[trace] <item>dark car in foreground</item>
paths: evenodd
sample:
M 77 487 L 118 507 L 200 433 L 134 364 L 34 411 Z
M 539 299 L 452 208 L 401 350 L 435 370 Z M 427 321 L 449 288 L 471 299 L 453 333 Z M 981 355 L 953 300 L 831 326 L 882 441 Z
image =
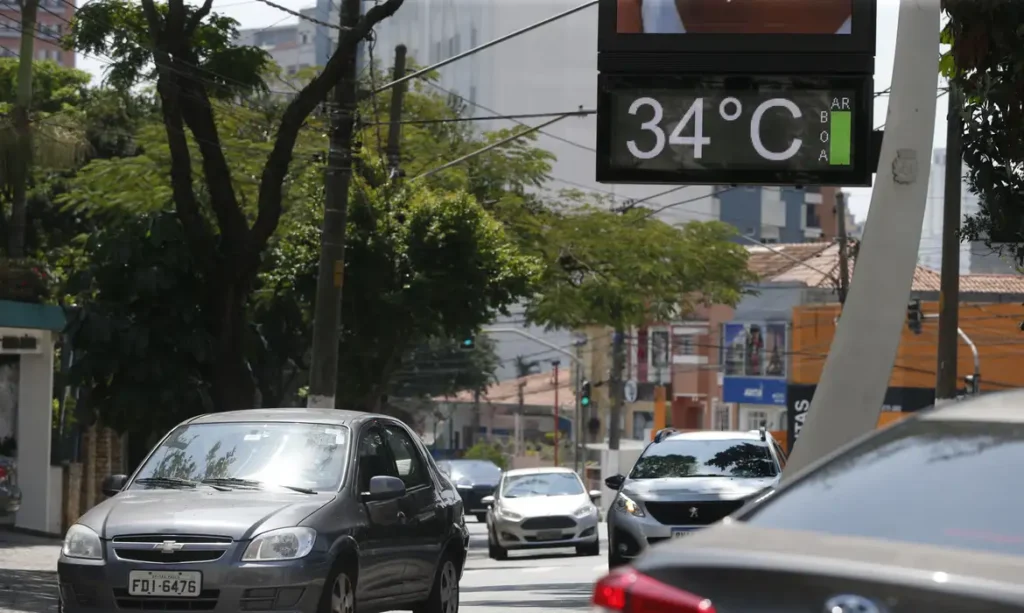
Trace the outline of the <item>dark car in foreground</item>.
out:
M 686 539 L 653 547 L 633 562 L 598 581 L 592 596 L 596 611 L 610 612 L 745 613 L 759 611 L 862 613 L 1003 613 L 1024 611 L 1024 524 L 1019 513 L 1024 500 L 1020 468 L 1024 463 L 1024 391 L 991 394 L 925 411 L 860 439 L 785 480 L 774 492 L 760 498 L 725 520 Z
M 265 409 L 204 415 L 185 422 L 170 432 L 147 457 L 132 477 L 112 476 L 103 487 L 112 497 L 87 512 L 67 532 L 58 565 L 61 610 L 69 613 L 134 610 L 239 612 L 265 610 L 311 613 L 347 613 L 407 609 L 427 613 L 457 613 L 459 588 L 469 538 L 463 518 L 461 499 L 412 431 L 389 417 L 364 413 L 311 409 Z
M 462 498 L 464 506 L 464 512 L 468 515 L 474 515 L 479 523 L 486 522 L 488 507 L 482 500 L 494 494 L 496 488 L 502 476 L 502 469 L 492 462 L 486 460 L 464 459 L 443 461 L 438 463 L 440 469 L 450 477 Z
M 615 475 L 605 479 L 606 486 L 618 492 L 607 514 L 609 539 L 608 558 L 610 567 L 626 564 L 649 546 L 666 540 L 690 536 L 696 530 L 711 525 L 743 506 L 750 497 L 778 483 L 786 455 L 766 431 L 709 431 L 679 432 L 667 429 L 658 433 L 642 453 L 627 476 Z

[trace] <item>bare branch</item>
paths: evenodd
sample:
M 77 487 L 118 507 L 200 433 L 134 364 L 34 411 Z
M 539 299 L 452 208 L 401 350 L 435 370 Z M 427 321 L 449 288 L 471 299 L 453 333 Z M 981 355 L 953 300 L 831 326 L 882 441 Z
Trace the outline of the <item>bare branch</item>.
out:
M 321 73 L 302 89 L 285 110 L 275 141 L 274 147 L 267 160 L 260 180 L 258 215 L 252 229 L 250 248 L 255 259 L 277 227 L 281 215 L 283 182 L 289 168 L 295 143 L 302 125 L 318 104 L 326 99 L 330 91 L 338 82 L 347 61 L 351 61 L 359 42 L 365 39 L 376 25 L 394 14 L 403 4 L 405 0 L 388 0 L 369 9 L 352 29 L 340 31 L 338 46 Z
M 203 0 L 205 1 L 185 26 L 184 34 L 184 38 L 190 39 L 200 25 L 202 20 L 211 12 L 213 4 L 213 0 Z

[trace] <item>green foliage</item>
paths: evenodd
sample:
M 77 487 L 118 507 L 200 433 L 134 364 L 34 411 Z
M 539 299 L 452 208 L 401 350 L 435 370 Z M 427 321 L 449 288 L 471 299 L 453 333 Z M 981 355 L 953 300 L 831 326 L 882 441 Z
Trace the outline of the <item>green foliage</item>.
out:
M 482 441 L 477 443 L 465 451 L 462 459 L 470 459 L 490 461 L 499 467 L 503 470 L 507 470 L 507 459 L 500 446 L 495 444 Z
M 500 364 L 495 348 L 495 342 L 483 335 L 470 350 L 463 349 L 456 338 L 430 338 L 405 354 L 388 387 L 388 395 L 403 398 L 431 398 L 443 396 L 453 396 L 462 391 L 467 390 L 483 392 L 494 380 L 494 373 Z
M 967 178 L 971 191 L 979 196 L 980 210 L 966 218 L 960 233 L 962 240 L 981 241 L 1011 256 L 1020 264 L 1024 263 L 1024 131 L 1024 3 L 1012 0 L 944 0 L 943 5 L 950 18 L 943 34 L 943 41 L 952 45 L 951 54 L 941 63 L 945 76 L 953 78 L 964 98 L 963 154 L 968 170 Z
M 89 93 L 87 87 L 91 78 L 89 74 L 83 71 L 65 67 L 51 61 L 38 61 L 33 63 L 33 89 L 32 108 L 33 112 L 50 114 L 68 110 L 78 110 Z M 0 112 L 8 114 L 11 106 L 15 103 L 19 60 L 15 58 L 0 58 Z
M 154 62 L 154 42 L 143 4 L 122 0 L 96 0 L 80 7 L 77 11 L 65 43 L 66 48 L 111 60 L 105 75 L 106 83 L 117 90 L 126 91 L 155 77 Z M 189 61 L 180 63 L 188 72 L 200 77 L 213 97 L 226 98 L 268 91 L 263 76 L 270 65 L 270 56 L 260 48 L 232 44 L 238 33 L 238 21 L 213 12 L 199 23 L 190 41 L 178 41 Z M 195 18 L 199 6 L 183 3 L 183 20 L 190 21 Z M 166 24 L 169 11 L 167 3 L 155 3 L 154 8 Z
M 622 329 L 655 321 L 670 321 L 688 312 L 698 304 L 736 304 L 743 295 L 744 286 L 754 281 L 753 275 L 747 270 L 747 251 L 730 240 L 735 230 L 721 222 L 689 223 L 679 229 L 653 218 L 649 211 L 636 208 L 620 214 L 584 205 L 552 217 L 541 249 L 545 267 L 539 290 L 527 306 L 527 317 L 550 327 L 578 328 L 590 325 L 602 325 Z

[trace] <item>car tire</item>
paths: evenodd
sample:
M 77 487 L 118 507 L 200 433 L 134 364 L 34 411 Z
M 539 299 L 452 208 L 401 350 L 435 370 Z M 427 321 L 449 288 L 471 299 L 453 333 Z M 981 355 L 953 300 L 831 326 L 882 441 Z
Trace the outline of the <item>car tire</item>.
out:
M 576 554 L 579 556 L 596 556 L 600 555 L 600 539 L 595 539 L 594 543 L 590 544 L 582 545 L 576 547 Z
M 478 523 L 486 523 L 487 515 L 486 513 L 479 513 L 475 515 L 475 516 Z
M 332 570 L 325 581 L 319 606 L 318 613 L 355 613 L 356 609 L 355 590 L 356 586 L 351 573 L 339 563 Z
M 508 559 L 508 550 L 502 547 L 497 541 L 496 535 L 494 535 L 493 530 L 488 530 L 488 554 L 491 559 L 502 561 Z
M 460 577 L 457 560 L 451 555 L 446 555 L 442 559 L 436 572 L 433 586 L 427 600 L 412 608 L 414 613 L 459 613 L 459 583 Z

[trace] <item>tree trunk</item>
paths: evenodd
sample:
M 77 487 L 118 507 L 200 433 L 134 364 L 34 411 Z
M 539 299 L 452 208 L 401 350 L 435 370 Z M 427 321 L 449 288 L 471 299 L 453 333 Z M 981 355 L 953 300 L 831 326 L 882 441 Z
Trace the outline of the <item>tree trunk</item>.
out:
M 214 336 L 214 362 L 212 376 L 212 395 L 216 411 L 222 411 L 254 408 L 256 387 L 245 353 L 245 334 L 246 330 L 245 301 L 248 292 L 246 288 L 241 286 L 237 278 L 215 283 L 212 303 L 215 320 L 211 331 Z
M 614 334 L 612 352 L 612 367 L 609 380 L 611 399 L 611 405 L 608 429 L 609 437 L 609 450 L 618 450 L 621 436 L 620 425 L 624 400 L 623 372 L 625 367 L 625 333 L 621 328 L 617 328 Z
M 22 33 L 20 42 L 18 80 L 16 103 L 11 111 L 18 145 L 14 167 L 12 208 L 9 228 L 8 247 L 8 255 L 13 258 L 21 258 L 25 256 L 25 239 L 27 219 L 27 196 L 31 170 L 33 149 L 30 119 L 30 110 L 33 92 L 32 85 L 34 46 L 38 0 L 22 0 L 21 13 L 21 25 Z

